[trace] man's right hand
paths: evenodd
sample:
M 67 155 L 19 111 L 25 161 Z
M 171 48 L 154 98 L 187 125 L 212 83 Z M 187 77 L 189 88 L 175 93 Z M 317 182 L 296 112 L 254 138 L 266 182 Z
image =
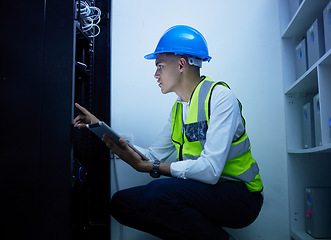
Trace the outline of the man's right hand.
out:
M 82 111 L 84 115 L 78 115 L 74 120 L 74 127 L 78 127 L 79 129 L 84 128 L 86 128 L 86 125 L 89 124 L 98 122 L 101 121 L 92 114 L 85 108 L 81 106 L 77 103 L 75 103 L 75 106 Z

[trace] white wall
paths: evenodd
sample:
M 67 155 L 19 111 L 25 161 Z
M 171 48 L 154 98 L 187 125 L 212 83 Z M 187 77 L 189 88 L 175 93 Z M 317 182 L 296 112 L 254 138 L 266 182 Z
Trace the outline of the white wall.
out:
M 278 0 L 272 0 L 171 0 L 165 1 L 143 0 L 112 0 L 112 75 L 111 123 L 113 128 L 123 134 L 133 134 L 134 143 L 146 148 L 152 142 L 167 119 L 176 96 L 174 94 L 162 95 L 153 76 L 155 69 L 154 61 L 147 61 L 142 56 L 154 50 L 159 39 L 166 29 L 176 24 L 186 24 L 198 29 L 207 40 L 212 61 L 203 65 L 202 74 L 208 75 L 213 79 L 227 82 L 243 104 L 243 112 L 247 122 L 247 129 L 252 145 L 253 154 L 259 165 L 265 188 L 265 202 L 259 218 L 249 227 L 239 230 L 229 230 L 239 240 L 285 240 L 289 238 L 288 198 L 284 116 L 282 86 Z M 117 187 L 121 189 L 151 181 L 149 176 L 135 172 L 119 160 L 115 161 L 116 166 L 112 165 L 112 193 L 116 192 L 115 169 L 118 177 Z M 123 240 L 156 239 L 135 230 L 124 228 Z M 120 239 L 120 229 L 118 224 L 112 221 L 112 240 Z

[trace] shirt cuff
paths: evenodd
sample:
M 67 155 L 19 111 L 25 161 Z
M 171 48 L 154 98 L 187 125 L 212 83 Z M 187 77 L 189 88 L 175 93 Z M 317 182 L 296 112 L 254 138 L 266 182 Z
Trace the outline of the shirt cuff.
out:
M 174 177 L 179 178 L 186 179 L 185 175 L 186 171 L 186 165 L 187 165 L 186 161 L 177 161 L 179 162 L 175 162 L 171 163 L 170 167 L 171 175 Z

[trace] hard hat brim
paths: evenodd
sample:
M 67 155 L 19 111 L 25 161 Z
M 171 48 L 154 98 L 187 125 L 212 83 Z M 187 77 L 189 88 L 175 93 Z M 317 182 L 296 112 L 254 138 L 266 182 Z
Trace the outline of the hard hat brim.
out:
M 144 58 L 148 60 L 152 60 L 156 59 L 157 55 L 157 53 L 151 53 L 144 56 Z
M 144 58 L 148 60 L 155 60 L 157 58 L 157 54 L 166 53 L 172 53 L 176 55 L 179 54 L 190 56 L 194 56 L 192 53 L 192 55 L 187 52 L 183 53 L 179 52 L 174 53 L 176 52 L 160 51 L 159 52 L 155 52 L 145 55 Z M 208 62 L 213 58 L 209 56 L 204 57 L 206 56 L 196 56 L 194 57 L 198 57 L 202 59 L 202 61 L 208 61 Z

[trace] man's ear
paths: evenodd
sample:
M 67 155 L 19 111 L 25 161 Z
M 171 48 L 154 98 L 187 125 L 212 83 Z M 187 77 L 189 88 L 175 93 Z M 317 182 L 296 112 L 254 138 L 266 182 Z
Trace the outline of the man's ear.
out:
M 182 56 L 179 60 L 179 68 L 181 72 L 182 72 L 187 69 L 188 65 L 188 64 L 187 60 L 183 57 Z

